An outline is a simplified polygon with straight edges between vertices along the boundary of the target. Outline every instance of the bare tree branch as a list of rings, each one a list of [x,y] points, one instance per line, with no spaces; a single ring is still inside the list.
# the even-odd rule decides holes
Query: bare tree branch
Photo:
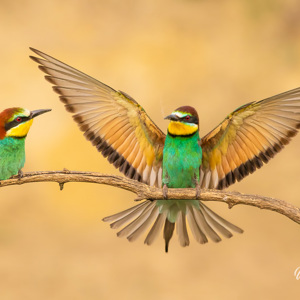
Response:
[[[70,182],[81,182],[103,184],[110,185],[130,191],[137,195],[137,200],[147,199],[154,200],[163,199],[163,194],[162,189],[153,187],[121,176],[110,175],[90,172],[82,172],[63,170],[65,171],[45,171],[24,173],[22,177],[16,176],[12,177],[11,179],[0,181],[0,187],[3,187],[13,185],[19,185],[27,183],[40,182],[55,182],[59,183],[60,189],[63,189],[64,184]],[[274,211],[286,216],[300,225],[300,208],[294,206],[284,201],[272,198],[256,195],[243,194],[236,192],[232,192],[216,190],[211,190],[203,189],[199,199],[203,201],[217,201],[227,203],[230,208],[238,204],[250,205],[260,208]],[[168,189],[168,199],[196,199],[195,189]]]

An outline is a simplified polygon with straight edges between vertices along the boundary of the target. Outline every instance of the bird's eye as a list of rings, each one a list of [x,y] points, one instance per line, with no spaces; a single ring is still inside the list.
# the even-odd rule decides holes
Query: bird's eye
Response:
[[[186,120],[190,120],[190,116],[188,114],[185,118]]]
[[[18,117],[14,120],[19,123],[20,122],[22,121],[22,118],[20,117]]]

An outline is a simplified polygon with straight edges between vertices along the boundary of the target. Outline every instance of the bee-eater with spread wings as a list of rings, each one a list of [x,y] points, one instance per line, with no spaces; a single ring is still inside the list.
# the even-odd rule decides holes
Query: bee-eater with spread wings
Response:
[[[45,78],[54,85],[53,89],[60,95],[60,99],[65,105],[66,110],[70,112],[87,139],[117,168],[128,177],[153,186],[162,187],[167,198],[167,188],[195,188],[198,195],[200,188],[223,189],[260,168],[272,158],[296,135],[300,125],[300,87],[264,100],[249,103],[240,107],[226,117],[216,128],[200,139],[199,132],[199,119],[196,110],[189,106],[181,106],[166,117],[169,121],[167,136],[158,128],[138,103],[126,93],[118,91],[40,51],[30,49],[41,57],[31,57],[46,74]],[[176,224],[176,229],[181,247],[189,245],[189,239],[186,220],[197,242],[206,244],[208,236],[213,242],[221,241],[220,233],[229,239],[232,235],[231,231],[242,233],[240,228],[223,219],[198,200],[161,200],[155,201],[145,200],[136,206],[103,219],[110,222],[113,229],[123,227],[117,236],[126,236],[129,241],[133,241],[143,233],[148,227],[152,226],[145,239],[145,243],[151,245],[163,227],[166,253]]]

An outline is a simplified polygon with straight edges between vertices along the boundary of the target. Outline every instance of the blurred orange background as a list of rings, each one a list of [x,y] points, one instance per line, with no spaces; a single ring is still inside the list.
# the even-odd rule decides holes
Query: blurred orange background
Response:
[[[254,100],[259,100],[300,86],[300,6],[297,0],[211,1],[182,0],[150,1],[74,1],[2,0],[0,4],[1,68],[0,78],[1,92],[0,110],[14,106],[21,106],[30,109],[52,108],[53,111],[36,119],[28,136],[26,144],[27,158],[24,171],[55,170],[64,169],[120,174],[84,138],[35,64],[29,58],[29,46],[39,49],[134,97],[144,108],[159,127],[166,131],[167,123],[162,118],[179,106],[188,104],[197,108],[201,122],[201,135],[206,134],[229,113],[241,105]],[[216,244],[199,245],[193,240],[188,248],[180,248],[176,235],[171,242],[169,253],[165,255],[162,236],[152,247],[145,246],[142,239],[134,243],[118,238],[102,218],[133,205],[134,194],[111,187],[92,184],[68,183],[61,192],[57,183],[34,183],[0,189],[0,299],[199,299],[296,299],[300,289],[300,281],[295,280],[294,271],[300,264],[300,226],[280,214],[251,207],[237,206],[230,210],[223,203],[208,203],[215,211],[244,229],[245,233]],[[275,197],[299,206],[300,176],[300,136],[297,136],[288,147],[265,167],[229,189],[236,191]]]

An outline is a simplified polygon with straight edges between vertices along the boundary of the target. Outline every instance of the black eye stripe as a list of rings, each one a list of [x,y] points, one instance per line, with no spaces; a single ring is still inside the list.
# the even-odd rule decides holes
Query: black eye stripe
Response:
[[[185,116],[181,118],[180,119],[180,120],[185,122],[186,123],[192,123],[197,124],[199,123],[197,117],[193,116],[192,117],[191,115],[189,120],[186,119],[186,116]]]
[[[5,125],[5,130],[7,131],[14,127],[18,126],[18,125],[27,121],[31,118],[29,117],[21,117],[21,121],[19,122],[16,121],[16,118],[12,121],[6,124]]]

